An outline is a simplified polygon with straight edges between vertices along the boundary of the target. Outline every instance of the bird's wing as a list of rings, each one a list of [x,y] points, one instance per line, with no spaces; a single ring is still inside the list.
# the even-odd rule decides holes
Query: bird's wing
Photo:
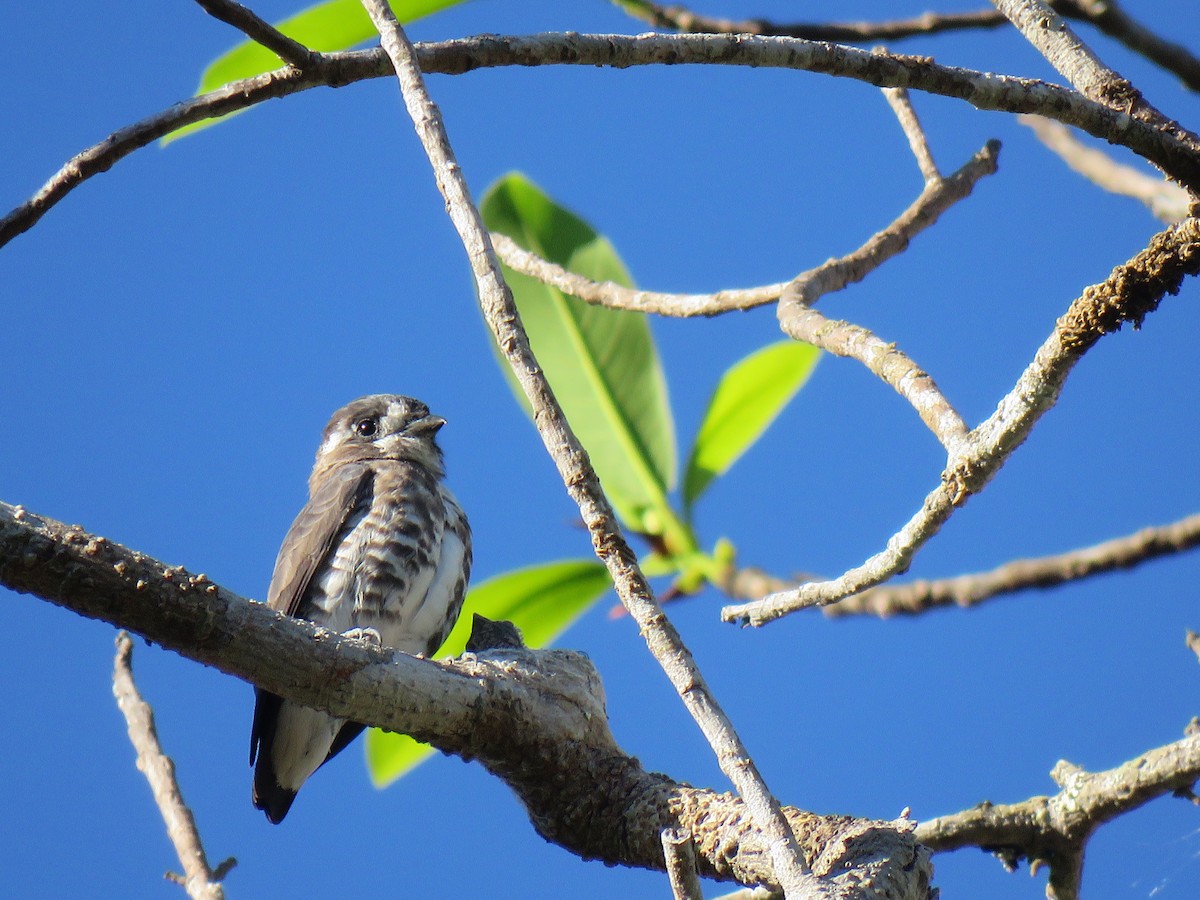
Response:
[[[326,558],[347,520],[358,506],[369,501],[374,475],[367,465],[349,464],[336,468],[326,477],[293,522],[280,548],[268,594],[267,606],[286,615],[295,615],[316,573]],[[274,738],[275,724],[282,700],[278,697],[256,686],[256,704],[251,730],[250,763],[255,764],[261,742],[265,767],[260,786],[256,780],[256,798],[261,786],[264,798],[274,787],[274,774],[271,768],[269,747]],[[286,812],[288,800],[276,814],[280,819]]]
[[[315,574],[327,556],[347,520],[356,508],[369,500],[374,475],[367,465],[356,463],[337,467],[326,477],[293,522],[279,551],[268,593],[267,606],[287,615],[295,615]]]

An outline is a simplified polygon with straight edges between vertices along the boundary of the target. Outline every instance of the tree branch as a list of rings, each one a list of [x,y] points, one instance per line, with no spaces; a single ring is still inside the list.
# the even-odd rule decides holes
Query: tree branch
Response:
[[[927,185],[941,181],[941,175],[934,161],[924,132],[910,100],[907,90],[903,88],[883,88],[882,92],[903,130],[920,171]]]
[[[952,457],[961,451],[967,436],[966,424],[931,378],[892,343],[886,343],[861,326],[830,320],[810,307],[819,297],[861,280],[881,264],[905,250],[916,233],[933,224],[952,203],[970,194],[977,180],[996,170],[999,143],[990,141],[975,157],[950,177],[930,179],[919,198],[893,223],[870,239],[855,252],[798,275],[783,292],[777,310],[781,329],[794,339],[811,343],[837,355],[857,359],[909,402]]]
[[[192,812],[184,801],[175,776],[173,761],[163,753],[157,735],[152,708],[142,699],[133,680],[132,667],[132,641],[126,632],[120,631],[116,640],[117,651],[114,664],[113,692],[119,707],[125,718],[130,739],[136,751],[137,767],[146,777],[167,828],[168,834],[184,870],[184,877],[167,875],[184,886],[192,900],[224,900],[224,892],[220,882],[237,861],[231,857],[214,869],[210,868]]]
[[[670,883],[674,900],[703,900],[703,894],[696,870],[695,853],[691,835],[678,829],[665,829],[662,833],[661,838],[666,868]]]
[[[919,825],[916,833],[921,842],[938,852],[974,846],[996,853],[1011,871],[1025,857],[1033,868],[1045,863],[1050,869],[1047,896],[1053,900],[1077,900],[1086,842],[1099,826],[1166,793],[1189,795],[1200,774],[1200,735],[1193,734],[1179,741],[1152,750],[1113,769],[1093,774],[1061,760],[1050,774],[1062,790],[1052,797],[1037,796],[1016,804],[983,804],[963,812],[927,821]]]
[[[1143,529],[1133,534],[1062,554],[1013,561],[986,572],[933,581],[922,580],[900,585],[885,585],[872,588],[825,607],[826,616],[837,617],[865,614],[884,618],[896,615],[913,615],[952,605],[967,609],[996,596],[1034,588],[1044,589],[1118,570],[1132,568],[1161,557],[1184,552],[1200,545],[1200,517],[1198,513],[1168,525]]]
[[[1147,206],[1156,217],[1167,223],[1177,222],[1186,217],[1194,200],[1187,191],[1175,184],[1160,178],[1153,178],[1134,168],[1118,163],[1105,153],[1084,145],[1064,126],[1038,116],[1022,114],[1017,119],[1030,128],[1043,144],[1062,159],[1071,169],[1106,191],[1137,200]]]
[[[623,533],[584,449],[573,432],[532,351],[512,295],[504,281],[491,242],[453,152],[439,112],[426,91],[413,48],[386,0],[362,0],[393,64],[407,110],[433,168],[438,186],[470,261],[483,314],[501,350],[531,404],[535,425],[590,533],[597,557],[606,565],[620,599],[638,625],[648,647],[711,746],[720,767],[743,799],[768,842],[775,880],[789,897],[833,898],[834,891],[810,875],[778,800],[771,794],[732,723],[709,688],[688,648],[659,605]]]
[[[1189,49],[1158,36],[1128,16],[1118,5],[1117,0],[1072,0],[1056,5],[1063,14],[1084,19],[1092,24],[1105,34],[1175,75],[1191,90],[1200,92],[1200,60]]]
[[[1118,73],[1105,65],[1092,50],[1077,37],[1072,29],[1043,0],[992,0],[993,4],[1009,19],[1058,72],[1084,96],[1164,130],[1193,136],[1146,101],[1140,92]]]
[[[594,305],[674,317],[715,316],[726,312],[752,309],[778,300],[790,282],[745,289],[722,290],[712,294],[678,294],[632,289],[609,281],[596,282],[576,274],[525,249],[504,234],[492,233],[491,238],[498,256],[510,268]],[[802,275],[812,302],[824,294],[839,290],[866,277],[869,272],[905,249],[915,235],[934,224],[950,206],[968,196],[981,178],[996,171],[999,149],[998,143],[989,143],[953,175],[927,186],[913,203],[887,228],[871,237],[861,248],[846,256],[832,260]]]
[[[498,256],[509,268],[593,305],[673,317],[711,317],[734,311],[745,311],[777,301],[788,282],[745,289],[728,289],[709,294],[680,294],[633,289],[610,281],[596,282],[570,271],[523,248],[508,236],[493,231],[491,238]]]
[[[613,0],[616,4],[629,14],[656,27],[663,27],[686,33],[743,34],[771,36],[784,36],[815,41],[858,42],[893,41],[909,37],[961,30],[998,28],[1007,24],[1007,20],[994,9],[963,13],[926,13],[912,18],[877,22],[811,22],[781,23],[765,19],[733,20],[698,14],[680,5],[665,5],[644,0]]]
[[[873,586],[906,569],[914,555],[969,496],[982,490],[1045,412],[1053,406],[1071,369],[1102,336],[1118,330],[1125,321],[1137,327],[1167,294],[1177,294],[1184,278],[1200,271],[1200,220],[1188,219],[1154,236],[1146,249],[1114,270],[1106,281],[1088,288],[1073,302],[1012,389],[1000,402],[995,413],[970,434],[963,450],[943,471],[940,485],[928,494],[921,509],[888,541],[885,549],[833,580],[805,584],[795,589],[772,594],[756,602],[726,606],[721,613],[725,621],[758,626],[800,609],[827,605]]]
[[[635,290],[610,282],[596,283],[522,249],[504,235],[493,235],[494,245],[507,266],[588,302],[613,308],[680,316],[710,315],[761,305],[782,294],[779,315],[784,333],[838,355],[857,359],[909,401],[951,455],[959,451],[969,429],[930,377],[893,344],[885,343],[861,326],[830,320],[808,307],[822,296],[864,279],[869,273],[907,248],[913,236],[935,223],[946,208],[969,195],[979,179],[996,171],[999,144],[991,141],[951,177],[929,181],[919,197],[896,220],[855,251],[798,275],[782,292],[777,285],[705,295],[668,294]]]
[[[883,341],[867,328],[842,320],[832,320],[803,303],[788,289],[780,303],[778,313],[781,329],[793,339],[812,344],[838,356],[856,359],[881,380],[890,386],[913,406],[924,423],[953,458],[960,452],[967,439],[968,429],[961,417],[930,376],[893,343]]]
[[[623,67],[659,64],[716,64],[798,69],[857,79],[882,87],[905,87],[965,100],[980,109],[1044,115],[1136,152],[1185,186],[1200,189],[1200,143],[1190,134],[1158,129],[1079,95],[1074,91],[1042,82],[936,65],[927,58],[874,54],[859,49],[790,39],[711,35],[603,35],[554,34],[529,37],[478,37],[418,46],[418,59],[425,73],[461,74],[479,68],[507,66],[574,65]],[[29,199],[0,220],[0,247],[33,226],[46,212],[87,179],[105,171],[131,153],[184,126],[251,107],[264,101],[321,86],[337,87],[368,78],[391,76],[392,70],[385,54],[377,50],[325,54],[321,65],[302,71],[290,66],[236,82],[174,106],[121,129],[69,160]]]
[[[321,55],[283,34],[248,8],[232,0],[196,0],[199,6],[214,17],[240,30],[249,38],[274,53],[283,61],[302,71],[318,66],[321,62]]]
[[[812,40],[858,43],[873,42],[892,42],[906,38],[960,30],[994,29],[1009,24],[1004,15],[991,9],[962,13],[926,13],[910,19],[876,22],[814,23],[778,23],[762,19],[730,20],[697,14],[680,5],[666,6],[646,0],[613,0],[629,14],[656,27],[664,27],[683,32],[768,35],[787,36]],[[1088,22],[1105,34],[1175,75],[1192,90],[1200,90],[1200,60],[1185,47],[1161,38],[1125,14],[1114,0],[1060,0],[1048,4],[1062,15]]]
[[[345,637],[242,599],[211,581],[58,522],[0,503],[0,585],[33,594],[81,614],[121,626],[184,656],[250,682],[297,703],[417,738],[465,759],[476,760],[511,786],[522,800],[538,833],[576,854],[610,863],[663,870],[662,829],[677,826],[693,834],[699,871],[705,877],[774,886],[768,846],[743,801],[729,795],[687,787],[645,770],[617,746],[609,730],[600,679],[585,655],[568,651],[492,650],[454,660],[424,660]],[[785,813],[812,871],[845,896],[929,899],[929,854],[911,838],[908,824],[814,815],[790,807]]]

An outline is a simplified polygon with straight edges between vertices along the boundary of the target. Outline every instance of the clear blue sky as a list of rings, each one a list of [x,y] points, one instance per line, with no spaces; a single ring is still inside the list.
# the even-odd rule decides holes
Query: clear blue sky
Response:
[[[85,185],[0,253],[0,499],[66,520],[261,599],[281,537],[301,503],[318,434],[332,409],[363,393],[415,394],[450,421],[443,433],[452,484],[474,524],[477,578],[548,559],[587,556],[590,545],[532,429],[514,404],[488,347],[466,264],[391,80],[279,100],[166,148],[147,148]],[[714,593],[670,610],[778,796],[810,810],[891,818],[908,805],[918,819],[1057,790],[1046,774],[1059,758],[1099,770],[1177,738],[1193,713],[1200,670],[1183,644],[1184,628],[1200,629],[1196,559],[1187,556],[1047,594],[1032,593],[910,621],[826,621],[814,613],[748,632],[720,624]],[[429,81],[474,191],[518,168],[608,234],[643,287],[697,291],[778,281],[856,246],[910,202],[921,182],[900,130],[874,87],[806,73],[675,67],[613,72],[579,67],[484,71]],[[312,779],[283,827],[272,827],[249,805],[249,686],[139,642],[134,667],[214,861],[235,854],[230,897],[454,894],[505,897],[666,897],[663,876],[584,863],[537,837],[506,787],[458,759],[435,759],[384,793],[373,790],[353,749]],[[1105,196],[1070,173],[1010,118],[945,99],[916,96],[938,162],[949,172],[992,136],[1004,141],[1000,172],[868,282],[824,301],[826,311],[871,326],[927,367],[972,424],[989,414],[1078,290],[1139,250],[1159,225],[1137,204]],[[1197,284],[1191,282],[1143,327],[1105,340],[1073,373],[1061,402],[997,478],[918,556],[911,577],[948,576],[1090,543],[1195,512]],[[6,739],[0,757],[0,862],[12,897],[183,897],[160,873],[177,866],[110,694],[113,629],[30,598],[5,594]],[[709,495],[697,523],[706,544],[727,534],[747,561],[777,572],[838,573],[878,550],[937,482],[939,449],[905,403],[852,362],[827,358],[772,432]],[[73,153],[191,93],[202,68],[238,36],[188,3],[137,3],[52,6],[6,4],[0,10],[0,207],[18,205]],[[728,786],[628,619],[608,621],[609,598],[559,642],[589,652],[604,677],[615,734],[646,766],[698,785]],[[1200,892],[1200,819],[1192,806],[1167,798],[1102,831],[1089,847],[1087,896],[1189,898]],[[707,322],[654,321],[682,441],[690,440],[720,371],[780,335],[769,309]],[[607,4],[476,2],[412,28],[418,40],[490,32],[646,30]],[[993,33],[907,42],[897,48],[976,68],[1051,78],[1043,62],[1015,36]],[[1040,898],[1045,877],[1009,875],[979,850],[935,858],[943,897]],[[1196,128],[1200,103],[1172,81],[1102,39],[1095,46],[1163,109]],[[806,17],[879,18],[897,3],[806,4]],[[794,16],[794,3],[708,4],[731,15]],[[1200,20],[1171,8],[1170,36],[1200,49]],[[1163,16],[1166,4],[1128,2],[1134,16]],[[274,0],[254,7],[274,19],[294,8]]]

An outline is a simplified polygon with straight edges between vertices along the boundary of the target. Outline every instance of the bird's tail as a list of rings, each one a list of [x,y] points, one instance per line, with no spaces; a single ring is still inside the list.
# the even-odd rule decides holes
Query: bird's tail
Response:
[[[276,780],[275,773],[268,756],[264,754],[259,758],[255,771],[252,789],[252,800],[254,807],[265,812],[267,819],[273,824],[279,824],[287,814],[296,796],[296,791],[281,787]]]

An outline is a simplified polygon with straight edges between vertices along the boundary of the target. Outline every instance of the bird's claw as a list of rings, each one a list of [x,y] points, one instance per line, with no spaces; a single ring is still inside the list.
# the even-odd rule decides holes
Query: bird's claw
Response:
[[[369,627],[365,628],[353,628],[342,633],[344,637],[365,641],[377,647],[382,647],[383,644],[380,632],[374,628]]]

